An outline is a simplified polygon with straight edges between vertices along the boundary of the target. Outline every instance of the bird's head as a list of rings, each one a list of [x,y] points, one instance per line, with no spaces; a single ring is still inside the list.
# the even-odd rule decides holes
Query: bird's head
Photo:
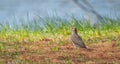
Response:
[[[72,27],[72,31],[73,33],[77,33],[77,31],[76,27]]]

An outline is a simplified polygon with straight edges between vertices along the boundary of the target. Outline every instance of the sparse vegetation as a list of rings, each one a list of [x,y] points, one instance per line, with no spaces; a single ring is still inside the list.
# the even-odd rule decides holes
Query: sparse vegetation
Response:
[[[11,25],[9,23],[4,24],[0,24],[0,63],[8,63],[27,64],[37,64],[42,63],[40,64],[46,63],[44,64],[55,63],[63,63],[67,64],[78,63],[86,63],[91,64],[89,63],[95,64],[102,63],[100,64],[107,63],[111,63],[115,64],[120,63],[119,59],[120,59],[119,54],[120,56],[120,20],[114,20],[106,18],[105,20],[106,20],[104,24],[100,24],[96,27],[91,27],[89,22],[88,22],[85,20],[81,20],[81,21],[73,19],[70,20],[72,21],[68,21],[60,19],[45,19],[40,20],[28,21],[28,23],[24,23],[22,20],[21,23],[19,26],[17,24]],[[71,28],[69,27],[73,26],[73,25],[77,27],[79,35],[81,35],[87,46],[90,50],[76,49],[74,49],[70,40],[69,39],[71,32]],[[113,46],[114,44],[115,42],[115,46]],[[43,24],[43,25],[41,24],[42,22]]]

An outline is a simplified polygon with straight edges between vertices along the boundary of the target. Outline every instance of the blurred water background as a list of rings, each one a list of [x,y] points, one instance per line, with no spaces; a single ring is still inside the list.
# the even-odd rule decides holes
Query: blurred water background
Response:
[[[44,18],[48,17],[53,18],[59,18],[57,17],[64,19],[70,20],[73,15],[76,19],[80,19],[82,18],[87,14],[83,14],[86,13],[77,6],[70,0],[0,0],[0,22],[4,23],[5,21],[9,21],[9,23],[20,21],[17,19],[32,20],[39,17]],[[88,0],[88,1],[100,15],[107,17],[109,17],[115,19],[119,17],[120,15],[120,0]]]

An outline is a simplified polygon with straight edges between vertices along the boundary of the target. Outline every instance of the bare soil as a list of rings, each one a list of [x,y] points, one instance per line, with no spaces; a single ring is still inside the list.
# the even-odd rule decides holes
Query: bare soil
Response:
[[[5,52],[1,55],[0,60],[5,62],[6,63],[10,63],[14,64],[16,60],[17,63],[19,60],[22,61],[18,63],[20,63],[24,60],[26,61],[23,63],[29,64],[26,62],[30,61],[29,62],[35,63],[34,62],[42,64],[48,64],[46,63],[51,64],[49,63],[54,64],[119,64],[120,62],[120,47],[118,46],[116,46],[116,41],[110,41],[109,43],[105,43],[89,44],[87,45],[87,49],[80,48],[78,49],[79,48],[74,48],[71,42],[63,44],[64,45],[61,45],[52,41],[48,39],[46,41],[44,38],[44,40],[37,42],[23,42],[17,44],[19,44],[18,47],[17,52],[16,49],[10,47],[7,51],[5,50],[1,52]],[[12,44],[8,46],[10,46],[14,44],[10,43]]]

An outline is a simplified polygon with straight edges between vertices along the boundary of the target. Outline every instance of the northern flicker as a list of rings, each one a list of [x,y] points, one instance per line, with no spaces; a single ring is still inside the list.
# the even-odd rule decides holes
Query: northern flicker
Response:
[[[72,27],[72,32],[71,39],[73,44],[75,48],[86,48],[86,47],[81,37],[78,35],[77,30],[75,27]]]

